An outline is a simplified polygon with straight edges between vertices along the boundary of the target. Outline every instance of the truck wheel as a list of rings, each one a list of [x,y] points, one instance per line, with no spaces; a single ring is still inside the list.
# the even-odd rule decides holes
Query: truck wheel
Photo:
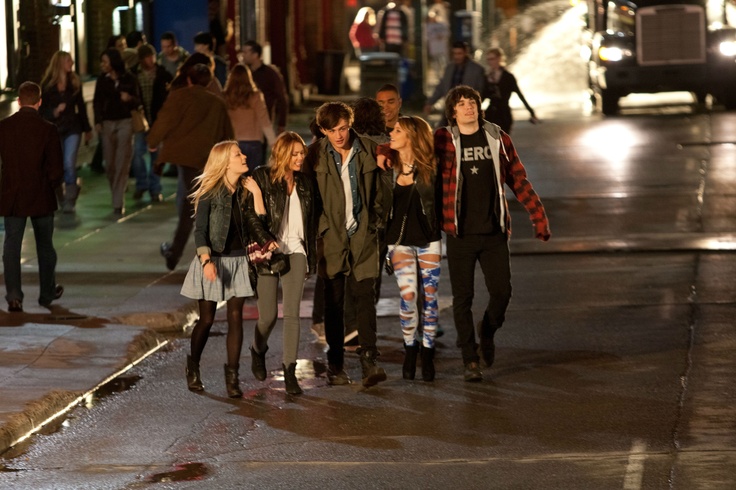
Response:
[[[605,115],[614,115],[618,112],[619,108],[619,96],[609,90],[601,90],[600,94],[601,106],[601,112]]]

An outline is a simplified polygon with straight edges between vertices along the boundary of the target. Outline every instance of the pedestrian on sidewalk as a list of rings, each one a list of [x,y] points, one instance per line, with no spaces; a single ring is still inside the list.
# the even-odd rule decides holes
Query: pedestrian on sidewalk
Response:
[[[5,236],[3,250],[4,279],[9,312],[22,312],[24,296],[21,285],[21,250],[26,223],[29,217],[33,227],[39,270],[39,305],[48,308],[53,300],[60,299],[65,289],[56,282],[55,272],[57,256],[53,243],[54,212],[57,208],[56,192],[62,183],[64,175],[62,145],[56,126],[43,119],[38,112],[42,102],[40,85],[32,82],[23,82],[18,89],[20,109],[14,114],[0,121],[0,161],[3,165],[0,192],[0,216],[4,217]]]
[[[271,234],[275,238],[280,250],[288,257],[290,268],[288,272],[281,274],[274,273],[266,262],[254,265],[258,274],[257,279],[258,317],[251,353],[253,375],[260,380],[266,380],[265,356],[268,349],[268,339],[277,322],[279,282],[281,283],[283,311],[283,362],[284,378],[287,394],[302,394],[296,375],[297,357],[300,338],[300,306],[303,294],[305,280],[316,271],[316,242],[315,201],[313,180],[301,172],[306,152],[306,146],[303,140],[297,133],[289,131],[281,134],[274,145],[268,166],[258,168],[252,174],[264,197],[265,214],[262,218]]]
[[[137,56],[139,63],[133,67],[132,72],[136,77],[141,88],[142,103],[147,120],[150,125],[154,124],[168,94],[168,85],[173,79],[166,69],[156,63],[154,48],[149,44],[143,44],[137,50]],[[146,140],[150,129],[146,131],[136,132],[134,136],[134,147],[132,163],[132,171],[136,181],[135,185],[134,200],[139,201],[147,191],[153,204],[163,201],[161,178],[154,170],[157,152],[150,152]],[[145,154],[149,154],[150,163],[145,161]]]
[[[198,63],[187,71],[188,86],[171,92],[162,107],[155,122],[150,130],[147,141],[152,152],[161,144],[156,166],[159,172],[165,162],[175,164],[178,175],[177,202],[179,218],[173,240],[162,244],[160,250],[168,269],[173,270],[179,262],[192,230],[194,223],[193,218],[194,210],[192,202],[187,197],[193,193],[193,181],[202,171],[208,159],[209,148],[221,141],[233,139],[233,131],[224,101],[206,89],[212,78],[212,73],[208,66]]]
[[[550,229],[544,206],[527,178],[526,171],[517,154],[510,136],[496,125],[484,120],[479,92],[468,86],[462,85],[452,89],[445,99],[445,114],[450,125],[435,131],[434,143],[442,192],[442,228],[446,235],[447,256],[453,299],[453,315],[457,332],[457,345],[461,350],[465,368],[464,379],[469,382],[477,382],[483,379],[472,311],[476,261],[481,266],[489,296],[483,317],[477,326],[482,356],[487,368],[493,364],[495,356],[494,334],[503,324],[512,292],[508,242],[511,234],[511,221],[503,184],[507,185],[530,215],[536,238],[546,242],[550,237]]]
[[[74,61],[71,55],[65,51],[57,51],[52,57],[41,82],[42,92],[42,103],[39,112],[45,119],[55,124],[59,132],[62,143],[64,174],[64,189],[62,203],[62,213],[73,213],[80,190],[80,183],[77,177],[77,156],[83,132],[85,146],[89,143],[92,137],[92,132],[82,91],[82,85],[79,77],[73,70]]]
[[[376,328],[375,282],[379,272],[379,255],[378,233],[383,226],[384,192],[380,180],[384,173],[376,164],[375,155],[376,144],[372,140],[358,136],[351,128],[353,120],[353,110],[342,102],[328,102],[319,107],[316,115],[318,127],[326,137],[315,143],[318,148],[308,153],[309,162],[305,162],[305,167],[314,169],[322,205],[318,234],[323,239],[324,261],[320,261],[320,273],[325,281],[325,332],[329,347],[327,376],[329,385],[344,385],[352,382],[344,369],[344,307],[346,301],[356,302],[359,313],[358,322],[362,383],[366,388],[387,379],[384,369],[377,365]],[[351,293],[346,297],[346,282],[352,283],[347,290]]]
[[[489,67],[486,84],[482,97],[490,99],[487,117],[489,121],[500,126],[503,131],[510,134],[513,123],[513,119],[509,101],[512,94],[516,93],[530,115],[530,121],[534,124],[539,122],[534,111],[525,98],[520,89],[514,75],[506,69],[506,57],[504,51],[500,48],[496,47],[488,49],[486,57]]]
[[[276,137],[268,112],[263,94],[254,84],[250,70],[247,66],[239,64],[233,67],[228,77],[223,94],[228,107],[228,113],[230,117],[236,139],[239,143],[242,152],[247,156],[251,172],[258,168],[264,163],[262,147],[264,138],[269,148],[273,145]]]
[[[247,245],[254,240],[266,250],[276,249],[276,244],[264,229],[256,215],[265,212],[261,191],[253,179],[244,175],[248,170],[247,162],[236,141],[225,141],[216,144],[211,150],[203,172],[195,178],[194,191],[189,197],[196,214],[195,241],[198,255],[192,260],[180,293],[189,298],[198,300],[200,316],[191,334],[191,352],[187,359],[186,373],[188,388],[194,391],[204,390],[200,370],[200,360],[213,324],[218,302],[226,301],[228,330],[226,339],[227,351],[227,362],[224,366],[226,390],[229,397],[238,399],[243,395],[239,385],[239,363],[243,339],[242,314],[245,298],[252,296],[254,292],[250,281]],[[248,193],[253,193],[251,201],[256,207],[255,213],[248,213]]]
[[[404,339],[405,357],[402,371],[404,379],[414,380],[418,353],[421,344],[422,380],[433,381],[435,376],[434,360],[436,331],[438,320],[438,299],[437,294],[440,275],[441,243],[438,214],[440,205],[436,201],[437,185],[432,128],[423,118],[402,115],[392,131],[389,143],[378,147],[378,162],[381,166],[384,154],[393,172],[392,207],[389,216],[384,240],[400,291],[401,297],[399,317]],[[418,311],[421,304],[421,332],[419,332],[420,321]]]
[[[102,73],[96,82],[93,104],[95,117],[95,126],[98,133],[102,137],[104,157],[106,164],[106,172],[112,195],[113,216],[120,219],[125,211],[125,195],[130,171],[133,135],[131,112],[139,107],[141,103],[140,87],[136,78],[126,69],[120,53],[117,49],[109,48],[100,56]]]

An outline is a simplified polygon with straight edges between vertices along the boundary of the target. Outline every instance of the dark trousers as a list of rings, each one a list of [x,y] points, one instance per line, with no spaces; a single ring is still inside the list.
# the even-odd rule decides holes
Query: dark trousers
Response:
[[[472,309],[474,294],[474,282],[476,261],[480,264],[489,298],[481,323],[479,333],[485,337],[490,335],[503,325],[506,310],[510,300],[512,289],[510,279],[510,261],[507,235],[503,234],[496,235],[469,235],[459,238],[448,236],[446,242],[447,256],[453,300],[453,313],[457,336],[457,345],[461,350],[464,363],[479,361]]]
[[[193,192],[194,188],[193,181],[202,172],[198,169],[177,165],[178,178],[177,201],[179,216],[178,222],[170,250],[173,256],[178,262],[182,255],[194,225],[194,208],[193,204],[188,196]]]
[[[52,213],[51,215],[31,218],[35,239],[39,270],[39,284],[40,288],[39,303],[49,303],[54,299],[55,279],[55,269],[57,261],[57,255],[53,245],[54,217]],[[5,237],[3,249],[4,278],[6,286],[6,301],[18,300],[22,301],[24,297],[21,286],[21,249],[25,229],[28,217],[4,217]]]
[[[327,355],[329,364],[342,368],[344,360],[344,338],[345,334],[344,315],[345,302],[352,302],[357,312],[357,327],[360,346],[363,350],[376,351],[376,328],[377,324],[375,300],[375,278],[370,278],[358,281],[352,273],[349,276],[339,275],[331,279],[324,279],[325,307],[325,335],[329,349]]]

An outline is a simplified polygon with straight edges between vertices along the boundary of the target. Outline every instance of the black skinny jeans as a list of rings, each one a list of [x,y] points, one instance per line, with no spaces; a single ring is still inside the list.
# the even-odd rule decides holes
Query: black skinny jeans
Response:
[[[461,238],[447,236],[446,244],[448,265],[453,299],[453,313],[457,336],[456,344],[461,350],[464,363],[479,361],[472,309],[474,294],[475,273],[476,261],[480,264],[489,298],[481,323],[481,334],[485,337],[492,336],[495,331],[503,325],[506,310],[510,300],[512,289],[510,279],[510,261],[507,234],[496,235],[467,235]]]
[[[329,364],[342,369],[344,361],[344,338],[345,334],[344,313],[346,301],[355,305],[359,341],[361,349],[376,352],[376,328],[377,324],[375,298],[375,278],[370,278],[358,281],[352,273],[350,276],[339,275],[334,278],[324,280],[325,308],[325,335],[329,349],[327,355]],[[348,282],[350,286],[346,288]]]

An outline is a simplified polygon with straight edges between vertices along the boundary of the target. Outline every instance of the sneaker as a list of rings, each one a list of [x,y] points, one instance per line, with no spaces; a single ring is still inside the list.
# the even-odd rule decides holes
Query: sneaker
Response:
[[[464,381],[469,382],[479,382],[483,380],[483,374],[481,370],[478,362],[473,361],[465,364]]]
[[[136,200],[141,200],[143,196],[146,191],[144,190],[136,190],[134,193],[133,198]]]
[[[161,193],[155,194],[157,193],[152,193],[151,196],[151,202],[154,203],[160,203],[164,201],[164,198],[162,194]]]
[[[171,251],[171,244],[167,242],[163,242],[160,246],[160,253],[165,259],[167,269],[173,271],[176,267],[179,259],[176,259]]]
[[[328,384],[334,386],[338,386],[351,384],[352,381],[347,373],[341,368],[330,364],[327,370],[327,376]]]

